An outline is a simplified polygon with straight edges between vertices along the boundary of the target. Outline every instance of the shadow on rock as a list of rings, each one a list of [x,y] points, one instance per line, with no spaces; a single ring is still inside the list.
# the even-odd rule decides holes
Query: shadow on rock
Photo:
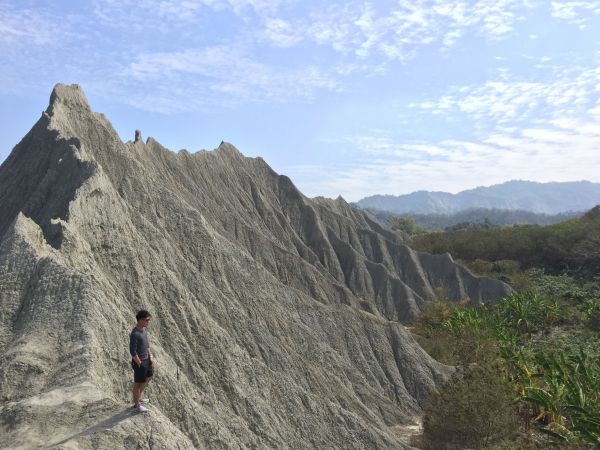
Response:
[[[61,441],[49,445],[45,448],[50,448],[64,444],[73,439],[80,437],[88,436],[97,432],[104,431],[112,428],[127,419],[139,414],[132,408],[128,408],[110,417],[105,419],[100,422],[85,429],[80,432],[68,437]]]

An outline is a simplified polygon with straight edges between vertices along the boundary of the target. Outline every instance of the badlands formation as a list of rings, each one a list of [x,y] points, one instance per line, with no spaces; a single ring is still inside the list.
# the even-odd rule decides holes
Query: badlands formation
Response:
[[[46,111],[0,167],[0,448],[124,449],[367,448],[408,448],[402,431],[416,422],[431,392],[447,379],[452,369],[433,360],[413,341],[403,324],[413,319],[441,286],[451,299],[495,300],[507,293],[507,286],[498,281],[476,277],[454,263],[450,256],[418,253],[403,244],[402,237],[384,229],[368,215],[349,206],[344,200],[310,199],[301,194],[287,177],[275,173],[261,158],[247,158],[226,142],[213,151],[171,153],[152,138],[123,143],[107,119],[91,110],[79,86],[56,85]],[[151,413],[136,415],[131,411],[128,336],[139,308],[149,308],[154,318],[148,333],[159,365],[148,391]]]

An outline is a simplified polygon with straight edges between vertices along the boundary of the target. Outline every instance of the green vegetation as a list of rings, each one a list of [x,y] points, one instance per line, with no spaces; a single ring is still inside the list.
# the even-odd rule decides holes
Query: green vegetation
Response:
[[[411,236],[426,233],[427,231],[426,229],[418,225],[414,219],[410,217],[406,216],[391,216],[387,219],[391,229],[395,231],[400,231],[406,233]]]
[[[519,424],[521,435],[535,436],[531,430],[549,435],[547,442],[538,436],[537,440],[549,445],[562,442],[583,448],[600,445],[600,341],[587,312],[589,297],[565,298],[563,292],[541,293],[549,287],[541,285],[534,291],[514,294],[495,305],[481,305],[438,303],[428,309],[422,318],[412,326],[417,339],[430,354],[440,360],[458,367],[457,375],[435,396],[425,413],[422,448],[444,448],[444,442],[458,448],[481,448],[520,437],[511,423]],[[557,278],[555,285],[564,287],[564,278],[544,275],[543,280]],[[581,319],[587,327],[573,325]]]
[[[487,229],[498,228],[498,225],[494,225],[488,217],[484,217],[483,220],[477,221],[464,221],[456,223],[457,224],[450,225],[444,228],[445,231],[456,231],[470,229]]]
[[[596,207],[582,217],[547,226],[528,225],[497,229],[471,229],[445,233],[432,233],[416,236],[410,244],[415,249],[432,253],[442,253],[449,252],[456,258],[468,261],[482,260],[489,261],[511,260],[518,262],[522,268],[539,267],[553,273],[566,273],[584,278],[600,271],[600,207]]]
[[[432,399],[425,411],[424,432],[414,444],[423,449],[478,448],[483,449],[600,448],[600,277],[595,265],[600,248],[593,250],[588,245],[595,235],[592,224],[600,230],[600,212],[597,208],[582,219],[544,228],[527,226],[535,230],[503,252],[501,246],[488,242],[498,253],[498,259],[484,259],[483,244],[471,246],[472,253],[462,253],[463,262],[474,272],[503,279],[515,289],[514,293],[496,304],[483,305],[440,301],[427,306],[422,317],[410,326],[413,334],[427,352],[440,361],[458,367],[455,375]],[[542,241],[558,259],[551,261],[518,252],[515,248],[536,250]],[[461,233],[447,233],[442,240],[450,246],[466,243]],[[567,247],[567,241],[579,250],[580,263],[593,268],[564,263],[574,259],[576,251]],[[505,239],[504,230],[493,230],[491,235]],[[536,261],[537,265],[523,270],[526,261]],[[453,251],[438,244],[441,251]],[[558,267],[571,269],[558,273]]]
[[[421,214],[413,213],[397,214],[387,211],[368,208],[366,209],[384,223],[390,223],[394,217],[412,218],[418,226],[429,231],[453,231],[461,229],[486,228],[497,228],[516,224],[523,225],[529,224],[542,225],[550,225],[580,216],[580,213],[564,213],[556,215],[538,214],[530,211],[480,208],[473,208],[451,214]]]
[[[440,449],[451,446],[455,448],[484,448],[498,438],[506,434],[506,430],[513,430],[518,423],[518,418],[514,413],[512,385],[497,368],[485,367],[473,365],[458,373],[432,401],[425,410],[423,427],[424,432],[418,447],[428,449]]]

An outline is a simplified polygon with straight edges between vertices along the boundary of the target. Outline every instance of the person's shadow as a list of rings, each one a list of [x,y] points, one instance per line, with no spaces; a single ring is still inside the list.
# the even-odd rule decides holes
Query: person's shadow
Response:
[[[49,448],[67,443],[69,441],[76,438],[90,435],[100,431],[111,429],[123,421],[139,414],[132,408],[128,408],[98,423],[87,428],[80,432],[68,437],[62,441],[50,444],[45,448]]]

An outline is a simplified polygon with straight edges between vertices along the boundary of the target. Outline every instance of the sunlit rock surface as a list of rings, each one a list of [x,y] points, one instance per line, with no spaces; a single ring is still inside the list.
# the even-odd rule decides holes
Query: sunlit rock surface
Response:
[[[276,174],[261,158],[247,158],[226,142],[213,151],[172,153],[152,138],[123,143],[104,115],[93,112],[79,86],[56,85],[47,110],[0,168],[0,447],[31,448],[41,445],[56,448],[405,448],[400,430],[414,422],[431,392],[449,375],[451,369],[432,360],[413,340],[401,324],[417,316],[423,303],[434,298],[438,287],[453,299],[495,300],[508,292],[504,283],[471,275],[448,257],[417,253],[363,212],[353,209],[343,200],[307,199],[287,177]],[[151,413],[137,416],[128,409],[131,379],[127,338],[139,308],[148,308],[154,316],[149,332],[158,363],[155,379],[148,389]]]

